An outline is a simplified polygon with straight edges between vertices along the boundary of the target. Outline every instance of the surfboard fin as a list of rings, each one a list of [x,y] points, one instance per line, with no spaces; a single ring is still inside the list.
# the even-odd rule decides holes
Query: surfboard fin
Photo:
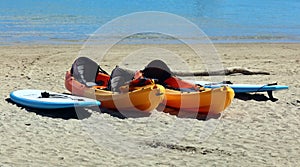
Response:
[[[273,102],[277,101],[279,99],[275,98],[274,99],[273,92],[274,91],[267,91],[267,93],[269,97],[269,99]]]

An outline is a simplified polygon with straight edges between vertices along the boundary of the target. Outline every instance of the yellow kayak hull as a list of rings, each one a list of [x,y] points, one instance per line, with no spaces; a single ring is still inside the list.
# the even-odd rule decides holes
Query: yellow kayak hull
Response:
[[[165,89],[163,86],[159,85],[146,85],[148,86],[144,86],[132,91],[124,93],[118,93],[99,89],[95,89],[94,93],[95,94],[91,96],[95,96],[97,100],[101,101],[101,106],[110,109],[116,109],[119,111],[133,111],[150,112],[156,108],[163,101],[164,97]]]
[[[101,86],[88,87],[80,83],[73,77],[69,71],[67,71],[65,79],[65,86],[71,93],[76,95],[83,96],[95,99],[101,101],[101,107],[114,110],[123,111],[133,111],[133,112],[137,111],[146,112],[150,113],[152,110],[156,109],[159,104],[163,102],[165,92],[165,88],[163,86],[156,84],[151,84],[140,87],[135,87],[130,90],[125,85],[121,93],[105,90],[105,87]]]
[[[205,89],[204,91],[198,92],[183,92],[175,90],[167,89],[166,88],[165,98],[163,102],[162,103],[165,107],[164,112],[168,112],[167,108],[170,108],[175,109],[178,111],[184,111],[195,112],[203,114],[218,114],[225,110],[230,104],[232,101],[234,97],[234,92],[232,88],[228,87],[220,87],[222,88],[212,89]]]

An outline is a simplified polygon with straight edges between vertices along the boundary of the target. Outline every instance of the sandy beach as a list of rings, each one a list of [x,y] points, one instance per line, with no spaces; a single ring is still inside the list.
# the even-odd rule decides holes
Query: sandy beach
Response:
[[[240,67],[255,71],[268,71],[272,75],[235,75],[223,77],[235,83],[263,84],[277,82],[282,85],[289,85],[289,90],[274,92],[274,96],[279,100],[275,102],[269,100],[266,93],[261,93],[246,95],[235,98],[229,108],[227,108],[219,119],[199,120],[191,118],[181,118],[157,111],[153,111],[149,117],[121,119],[109,114],[87,109],[85,119],[65,118],[67,112],[58,114],[30,112],[6,101],[11,91],[28,88],[49,90],[64,93],[68,92],[64,86],[65,72],[70,69],[73,62],[79,55],[82,45],[24,45],[0,46],[1,54],[0,62],[2,69],[0,73],[1,80],[0,89],[1,98],[0,105],[0,166],[144,166],[300,166],[300,125],[299,121],[300,101],[300,44],[277,43],[273,44],[251,43],[249,44],[216,44],[215,47],[218,52],[221,63],[225,68]],[[109,72],[120,62],[127,68],[139,69],[145,66],[145,62],[126,55],[138,55],[144,46],[138,45],[121,45],[112,49],[105,58],[101,59],[101,66]],[[163,50],[158,50],[156,55],[151,48],[159,47],[154,45],[145,47],[151,50],[143,50],[142,57],[148,57],[154,54],[159,59],[159,53],[169,54],[168,50],[180,55],[190,69],[205,70],[205,63],[199,62],[184,45],[163,45]],[[182,69],[181,60],[166,57],[167,62],[174,70],[185,70],[186,66]],[[211,77],[197,77],[196,80],[209,80]]]

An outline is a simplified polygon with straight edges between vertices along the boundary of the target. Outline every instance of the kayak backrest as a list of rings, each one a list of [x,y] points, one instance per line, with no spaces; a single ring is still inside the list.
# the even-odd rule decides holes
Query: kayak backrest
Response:
[[[170,69],[163,61],[159,60],[153,60],[142,70],[143,76],[147,78],[155,79],[157,80],[159,84],[163,84],[164,81],[172,76],[172,73]]]
[[[126,83],[132,80],[134,75],[134,72],[121,68],[117,66],[113,69],[113,70],[111,74],[110,79],[108,86],[108,90],[110,90],[114,92],[120,92],[120,89],[118,89]]]
[[[97,85],[96,80],[97,77],[100,70],[100,69],[106,73],[107,74],[104,70],[101,69],[97,63],[90,59],[86,57],[78,57],[74,62],[71,69],[71,73],[76,80],[85,85],[89,87]]]

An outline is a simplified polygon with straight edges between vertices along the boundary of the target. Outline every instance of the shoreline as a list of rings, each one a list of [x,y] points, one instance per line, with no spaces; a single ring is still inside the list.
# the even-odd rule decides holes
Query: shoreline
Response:
[[[66,46],[66,45],[75,46],[81,45],[83,46],[85,42],[81,43],[29,43],[31,42],[21,43],[21,42],[19,43],[1,44],[0,43],[0,47],[15,46],[61,46],[59,45]],[[264,44],[300,44],[300,42],[296,41],[297,42],[272,42],[268,41],[270,42],[211,42],[207,44],[220,45],[227,45],[225,44],[234,45],[239,45]],[[127,43],[122,43],[117,45],[182,45],[186,43]],[[193,44],[198,44],[196,43],[190,43]]]

